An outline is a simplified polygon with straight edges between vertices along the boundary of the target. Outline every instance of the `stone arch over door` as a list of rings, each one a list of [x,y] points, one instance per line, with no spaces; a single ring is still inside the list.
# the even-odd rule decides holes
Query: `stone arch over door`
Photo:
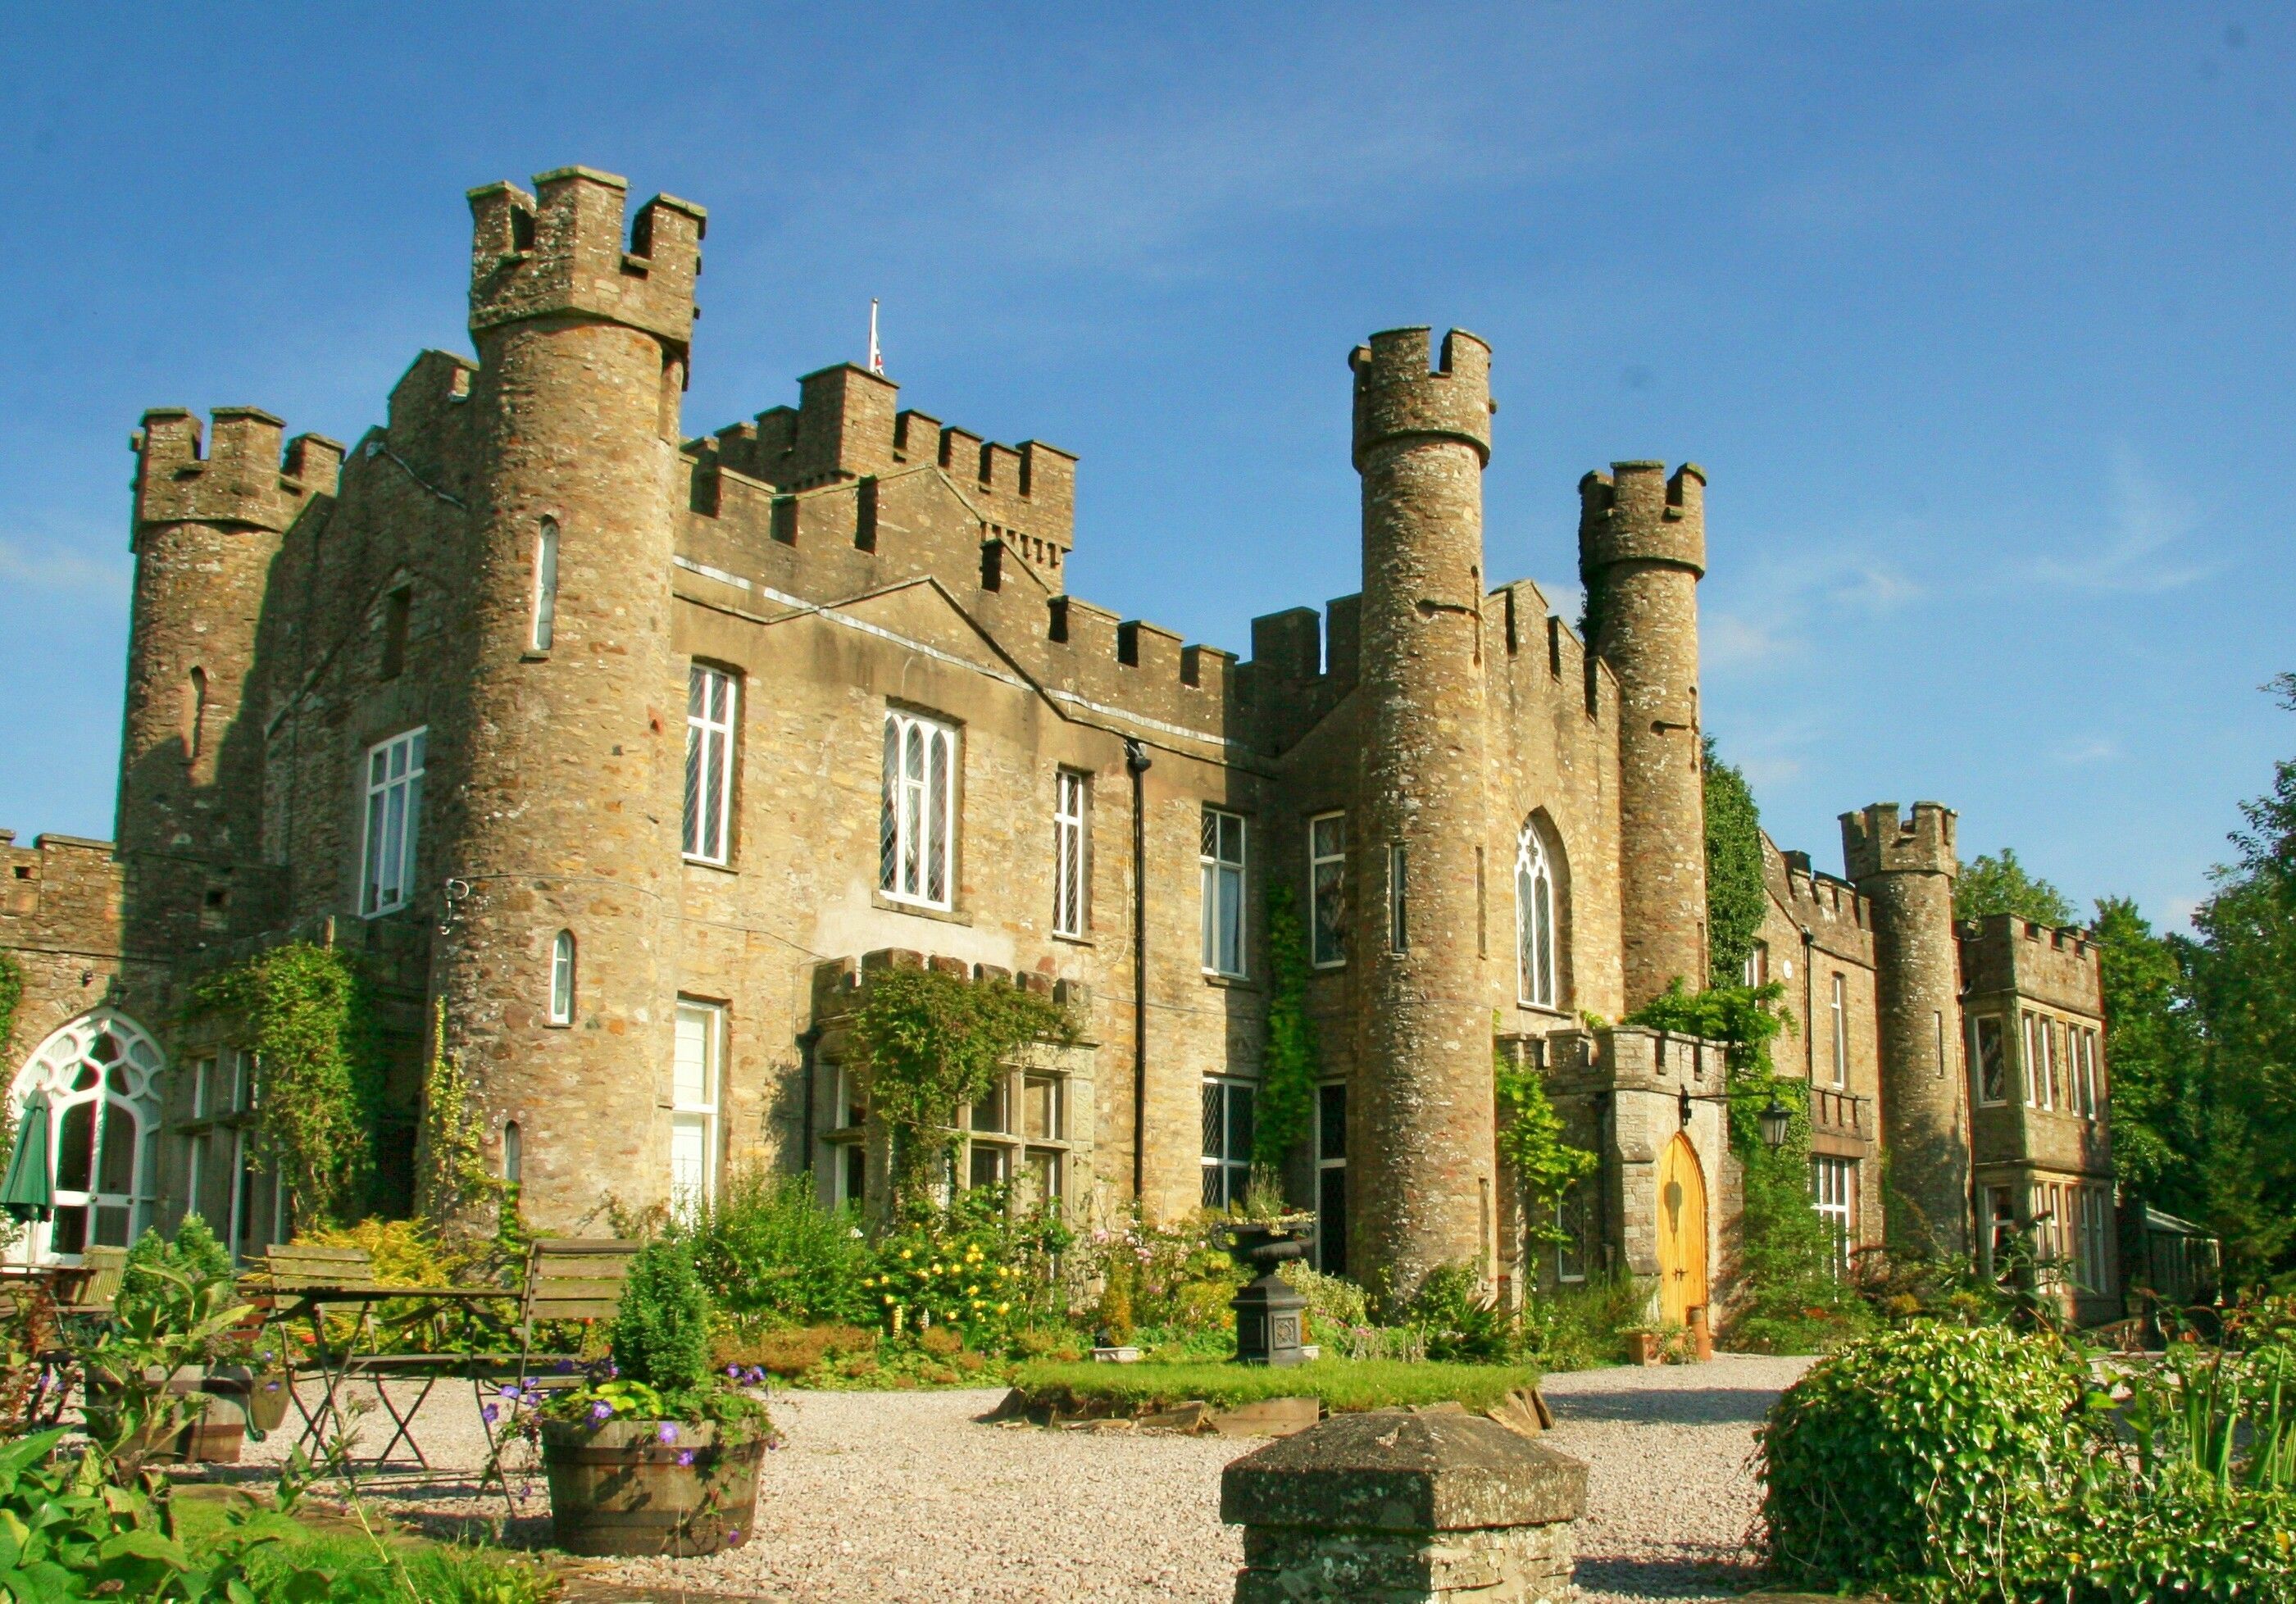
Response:
[[[1686,1327],[1691,1311],[1706,1306],[1709,1296],[1707,1190],[1701,1161],[1686,1133],[1676,1133],[1662,1153],[1658,1171],[1658,1254],[1660,1272],[1660,1311],[1662,1319]]]
[[[29,1251],[35,1261],[76,1263],[89,1246],[127,1246],[152,1220],[157,1183],[164,1055],[151,1033],[115,1008],[101,1007],[67,1024],[47,1037],[12,1079],[11,1110],[20,1121],[27,1101],[38,1090],[47,1093],[57,1212],[50,1222],[32,1225]]]

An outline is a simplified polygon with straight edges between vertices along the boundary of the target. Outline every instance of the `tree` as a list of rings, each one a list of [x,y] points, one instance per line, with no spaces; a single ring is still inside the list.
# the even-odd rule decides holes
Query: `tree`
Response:
[[[2105,1058],[2111,1077],[2114,1159],[2122,1180],[2172,1213],[2195,1212],[2202,1207],[2193,1159],[2195,1142],[2190,1114],[2202,1089],[2199,1069],[2201,1041],[2178,944],[2155,934],[2131,898],[2110,896],[2098,900],[2095,917],[2105,1020]]]
[[[2052,926],[2070,925],[2075,915],[2072,904],[2053,883],[2029,874],[2013,849],[2005,847],[1998,855],[1982,855],[1964,866],[1955,888],[1955,917],[1960,920],[1977,919],[2006,912],[2033,922]]]
[[[1767,907],[1758,806],[1741,771],[1719,758],[1710,734],[1703,744],[1703,790],[1710,979],[1718,986],[1739,984]]]

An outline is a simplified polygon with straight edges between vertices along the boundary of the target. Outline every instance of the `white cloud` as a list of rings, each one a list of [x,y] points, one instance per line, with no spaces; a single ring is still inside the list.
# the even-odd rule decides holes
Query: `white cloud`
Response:
[[[2115,449],[2105,502],[2103,538],[2088,540],[2071,555],[2039,557],[2026,567],[2026,576],[2035,580],[2087,591],[2148,593],[2179,588],[2208,577],[2217,565],[2186,560],[2178,551],[2199,527],[2202,510],[2196,500],[2178,487],[2152,476],[2133,451],[2124,446]]]
[[[1849,572],[1833,580],[1827,593],[1831,600],[1875,613],[1890,612],[1926,595],[1925,587],[1893,568],[1876,562],[1854,563]]]
[[[1701,646],[1704,667],[1724,670],[1766,667],[1790,657],[1801,651],[1802,642],[1769,621],[1753,620],[1734,613],[1717,611],[1707,614],[1701,623]]]
[[[44,544],[37,545],[11,537],[0,536],[0,577],[37,590],[86,593],[114,597],[127,592],[132,570],[125,561],[99,560],[76,551]]]
[[[2111,737],[2087,737],[2063,741],[2053,748],[2050,755],[2058,763],[2071,765],[2080,765],[2115,761],[2126,754],[2120,741]]]

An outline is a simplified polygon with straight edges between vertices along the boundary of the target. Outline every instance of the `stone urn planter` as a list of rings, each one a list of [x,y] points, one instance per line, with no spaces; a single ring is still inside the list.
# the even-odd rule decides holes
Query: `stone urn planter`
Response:
[[[1242,1222],[1226,1225],[1232,1258],[1256,1276],[1231,1300],[1236,1321],[1237,1363],[1283,1367],[1305,1363],[1302,1349],[1306,1298],[1280,1278],[1283,1264],[1305,1256],[1313,1215],[1268,1222]]]
[[[729,1442],[721,1428],[709,1424],[675,1425],[673,1440],[664,1442],[662,1422],[616,1420],[595,1425],[545,1420],[542,1425],[542,1454],[549,1488],[556,1546],[578,1555],[690,1557],[709,1554],[747,1543],[753,1526],[759,1464],[768,1444],[763,1434],[744,1434]]]

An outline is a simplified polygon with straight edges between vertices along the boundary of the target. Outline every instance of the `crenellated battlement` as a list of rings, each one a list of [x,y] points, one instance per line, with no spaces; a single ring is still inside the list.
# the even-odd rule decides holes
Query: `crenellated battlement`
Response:
[[[129,444],[137,457],[134,506],[137,538],[147,526],[201,522],[284,531],[313,495],[333,496],[337,491],[346,447],[327,437],[307,433],[285,440],[283,421],[255,407],[215,408],[204,453],[200,420],[185,408],[156,408],[145,413]]]
[[[1445,335],[1438,364],[1430,369],[1431,329],[1423,325],[1380,331],[1349,353],[1349,363],[1354,373],[1354,462],[1361,470],[1371,449],[1391,439],[1439,438],[1469,444],[1487,463],[1490,449],[1490,417],[1496,409],[1488,394],[1490,348],[1478,337],[1456,328]]]
[[[1789,919],[1809,930],[1871,932],[1871,901],[1849,881],[1814,870],[1806,851],[1781,852],[1771,847],[1764,855],[1772,892],[1784,904]]]
[[[628,182],[619,176],[577,165],[537,175],[532,195],[506,181],[482,186],[467,193],[473,221],[469,324],[473,334],[506,323],[542,316],[585,314],[651,332],[684,351],[697,312],[693,298],[707,220],[704,208],[661,194],[645,202],[624,229]]]
[[[2005,912],[1956,922],[1955,932],[1964,981],[1972,996],[2007,990],[2057,1007],[2095,1015],[2102,1012],[2101,950],[2093,931],[2075,927],[2051,927]]]
[[[1581,511],[1579,536],[1581,573],[1591,582],[1599,569],[1621,561],[1660,562],[1678,566],[1702,576],[1705,567],[1703,516],[1704,471],[1695,463],[1684,463],[1669,477],[1662,461],[1613,462],[1609,476],[1591,471],[1578,481]]]
[[[1936,802],[1916,802],[1911,818],[1901,822],[1899,805],[1875,803],[1858,812],[1841,814],[1846,872],[1852,881],[1861,881],[1872,875],[1894,872],[1931,872],[1953,878],[1958,874],[1956,839],[1956,814]]]
[[[687,454],[706,466],[719,465],[787,495],[931,468],[944,472],[981,519],[985,533],[1047,575],[1058,575],[1072,545],[1077,456],[1037,440],[1005,446],[913,409],[897,409],[898,386],[881,374],[846,362],[800,377],[799,406],[774,407],[687,445]]]
[[[1005,985],[1054,1000],[1082,1022],[1090,1019],[1091,988],[1081,981],[1058,978],[1049,971],[1013,970],[1004,967],[906,949],[874,949],[859,956],[831,959],[815,962],[812,971],[812,1009],[815,1020],[824,1022],[838,1018],[857,1004],[878,977],[895,970],[931,970],[981,984]]]

